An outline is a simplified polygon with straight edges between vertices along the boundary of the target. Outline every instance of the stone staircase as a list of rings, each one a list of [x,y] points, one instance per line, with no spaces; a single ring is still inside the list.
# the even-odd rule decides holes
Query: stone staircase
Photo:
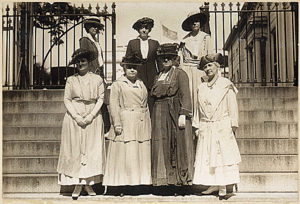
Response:
[[[298,182],[297,178],[298,162],[297,138],[298,132],[298,87],[240,87],[238,97],[240,125],[236,135],[242,158],[240,169],[241,182],[238,186],[241,193],[249,193],[272,192],[289,193],[298,191]],[[27,91],[3,91],[3,192],[7,198],[15,194],[50,193],[60,193],[60,187],[57,183],[57,174],[56,169],[60,145],[60,136],[63,117],[66,110],[63,103],[63,90],[29,90]]]

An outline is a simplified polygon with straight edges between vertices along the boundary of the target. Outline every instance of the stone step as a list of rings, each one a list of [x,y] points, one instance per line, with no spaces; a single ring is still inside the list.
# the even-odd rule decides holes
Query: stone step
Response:
[[[274,173],[278,172],[285,173],[293,173],[297,172],[298,168],[297,163],[298,163],[298,159],[297,155],[242,155],[242,161],[239,166],[240,172],[243,173]],[[3,173],[16,174],[53,174],[57,173],[56,169],[57,169],[58,156],[44,157],[7,157],[3,156]]]
[[[33,101],[17,101],[3,102],[3,113],[58,113],[62,113],[67,112],[63,102],[63,99],[56,101],[52,100],[40,101],[41,100]],[[298,99],[292,98],[249,98],[251,99],[245,98],[242,99],[237,99],[238,103],[239,111],[247,111],[266,110],[270,111],[283,110],[287,111],[288,110],[298,110]]]
[[[59,140],[60,142],[61,136],[62,124],[58,125],[60,126],[46,127],[8,127],[10,126],[3,127],[3,140],[17,141],[21,140],[38,140],[36,141],[43,140],[41,141],[50,140]]]
[[[63,101],[21,101],[17,102],[4,102],[2,108],[3,106],[3,112],[4,114],[9,113],[65,113],[66,111]]]
[[[239,192],[293,192],[298,191],[298,173],[241,173],[240,176],[240,182],[238,186]]]
[[[3,102],[7,102],[26,101],[62,101],[63,99],[64,94],[64,90],[62,89],[54,89],[40,90],[37,89],[33,90],[21,90],[7,91],[3,91]]]
[[[125,194],[125,196],[121,198],[118,196],[116,194],[118,187],[108,187],[106,195],[102,195],[103,189],[100,188],[100,190],[96,189],[97,195],[95,196],[80,196],[76,202],[84,203],[121,203],[119,202],[128,203],[161,203],[165,202],[172,203],[220,203],[219,197],[214,195],[206,195],[200,196],[192,194],[190,195],[180,196],[174,197],[171,193],[169,196],[153,195],[152,192],[151,187],[142,194],[138,193],[130,194]],[[247,204],[256,203],[297,203],[298,199],[298,193],[292,193],[288,192],[280,193],[282,192],[260,193],[261,192],[250,193],[234,192],[233,194],[229,194],[226,198],[226,202],[233,203],[249,203]],[[53,193],[28,193],[24,194],[20,193],[13,193],[3,194],[3,198],[4,202],[13,200],[39,200],[41,201],[46,200],[57,201],[69,203],[71,199],[71,193],[74,188],[73,186],[68,192],[63,194]],[[207,187],[194,186],[190,188],[193,189],[193,192],[199,192],[203,191],[207,189]],[[57,203],[59,202],[52,202]]]
[[[268,122],[293,123],[298,122],[298,111],[296,110],[272,110],[274,111],[268,110],[256,110],[252,111],[239,111],[239,124],[254,124]]]
[[[23,126],[40,127],[47,126],[45,127],[54,126],[61,126],[65,113],[46,113],[48,114],[42,113],[28,113],[12,114],[8,114],[8,113],[3,115],[3,126]]]
[[[3,157],[20,157],[18,156],[26,157],[30,157],[34,156],[35,157],[40,156],[38,157],[49,156],[58,156],[60,151],[60,141],[4,141],[3,144]]]
[[[298,153],[298,140],[296,139],[237,139],[237,143],[241,154],[258,155],[265,154],[269,155],[273,154],[278,155],[288,155],[292,154],[293,155],[297,155]]]
[[[238,91],[237,97],[240,98],[298,98],[298,87],[237,87]]]
[[[298,122],[289,122],[291,123],[272,121],[264,121],[266,122],[257,123],[239,124],[239,127],[236,132],[236,137],[239,138],[298,138]]]
[[[254,155],[297,155],[298,151],[297,147],[298,141],[297,139],[237,139],[238,146],[241,154]],[[22,155],[23,157],[42,156],[58,156],[60,149],[60,141],[59,140],[55,141],[3,141],[3,157],[17,157]],[[108,140],[106,140],[106,145],[108,145]]]
[[[298,173],[240,173],[240,182],[238,185],[239,192],[263,192],[261,193],[270,192],[298,192]],[[60,193],[60,187],[57,183],[58,175],[56,174],[3,174],[3,193]]]
[[[298,108],[298,98],[237,98],[238,107],[239,111],[244,111],[263,110],[297,110]]]
[[[263,173],[261,172],[270,173],[296,173],[298,170],[298,155],[241,155],[242,159],[242,161],[239,165],[239,169],[241,173]]]
[[[237,130],[236,134],[236,138],[244,138],[248,139],[251,138],[255,139],[268,138],[298,138],[298,122],[290,123],[283,123],[271,121],[271,122],[258,123],[254,124],[240,124]],[[44,126],[37,127],[33,127],[23,126],[24,127],[16,126],[3,126],[3,140],[60,140],[61,135],[62,123],[57,126],[47,127],[47,124],[44,124]]]
[[[30,127],[39,126],[57,126],[61,125],[65,113],[7,113],[3,115],[3,127],[10,126],[32,126]],[[298,123],[298,111],[294,110],[276,110],[272,111],[262,110],[257,110],[255,111],[239,111],[239,125],[249,124],[268,123],[274,122],[278,123]]]

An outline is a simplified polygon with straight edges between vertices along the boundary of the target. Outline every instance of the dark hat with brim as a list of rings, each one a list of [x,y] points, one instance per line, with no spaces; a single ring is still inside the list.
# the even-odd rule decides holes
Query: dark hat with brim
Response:
[[[224,59],[221,53],[215,53],[213,54],[209,54],[205,56],[202,56],[200,59],[200,61],[198,69],[203,70],[205,65],[208,63],[213,62],[218,62],[220,65],[224,63],[223,62]]]
[[[83,22],[84,26],[89,25],[91,25],[97,27],[101,30],[105,29],[104,28],[104,25],[101,23],[100,18],[94,17],[88,17],[90,18],[86,18]]]
[[[154,20],[150,18],[146,17],[143,18],[138,20],[133,24],[132,28],[138,31],[141,27],[145,26],[146,27],[150,27],[148,28],[152,29],[154,25]]]
[[[85,49],[80,48],[76,50],[75,50],[73,54],[72,55],[72,59],[69,63],[68,66],[72,64],[78,63],[77,62],[78,60],[82,58],[86,58],[88,61],[92,61],[96,59],[97,59],[98,55],[98,53],[93,51],[89,51]]]
[[[182,25],[182,29],[185,31],[192,31],[191,26],[190,22],[191,23],[194,19],[199,19],[201,28],[204,24],[205,24],[207,20],[207,15],[202,12],[193,12],[189,14],[188,14],[187,18],[183,21]]]
[[[133,53],[133,54],[125,56],[122,58],[122,62],[119,64],[123,67],[125,65],[136,66],[140,66],[142,64],[143,60],[138,57],[137,53]]]
[[[157,50],[157,55],[158,57],[168,55],[174,56],[178,56],[178,54],[179,44],[175,43],[166,43],[161,45],[160,45]]]

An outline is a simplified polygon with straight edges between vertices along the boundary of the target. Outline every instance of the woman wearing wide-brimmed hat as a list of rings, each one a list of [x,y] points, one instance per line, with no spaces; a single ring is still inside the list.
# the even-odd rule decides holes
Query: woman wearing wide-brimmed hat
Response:
[[[192,113],[194,114],[197,101],[197,88],[201,81],[201,77],[206,74],[201,70],[197,69],[201,57],[209,53],[212,53],[212,46],[213,46],[211,38],[209,34],[202,31],[205,25],[209,28],[207,13],[201,12],[191,12],[183,22],[182,27],[183,30],[189,32],[182,40],[180,44],[180,49],[179,53],[180,59],[180,65],[183,70],[187,73],[189,80],[189,86],[191,95],[192,107]],[[192,136],[191,141],[187,141],[187,148],[190,149],[194,147],[195,132]],[[188,156],[189,163],[194,163],[195,157],[195,148],[194,151],[190,154]]]
[[[93,51],[98,53],[98,57],[90,63],[90,71],[99,75],[103,78],[104,78],[104,74],[103,65],[104,65],[103,54],[101,46],[97,39],[96,34],[100,33],[98,32],[104,30],[104,26],[101,22],[99,17],[96,17],[92,16],[94,17],[89,17],[84,20],[83,23],[85,30],[87,34],[81,38],[80,37],[79,43],[80,41],[80,48],[87,49],[85,50]]]
[[[199,69],[203,69],[207,76],[205,81],[199,85],[198,90],[197,104],[194,119],[193,126],[197,129],[196,134],[198,137],[193,184],[211,186],[201,194],[210,194],[217,191],[221,197],[226,195],[226,185],[235,184],[239,182],[239,163],[241,162],[241,158],[235,136],[235,132],[238,127],[238,109],[236,95],[238,91],[232,82],[226,78],[219,76],[217,72],[220,65],[223,61],[221,53],[217,53],[204,56],[200,59]]]
[[[192,182],[192,175],[189,168],[194,166],[190,163],[189,165],[188,156],[193,149],[187,149],[186,141],[188,137],[192,138],[192,132],[191,119],[192,115],[191,102],[188,77],[184,70],[178,66],[178,51],[179,45],[175,43],[173,44],[167,43],[162,45],[158,48],[157,55],[163,66],[159,74],[155,79],[154,84],[152,88],[151,93],[155,100],[152,118],[151,117],[152,125],[152,182],[154,186],[179,185],[190,185]]]
[[[147,89],[143,82],[137,77],[138,71],[138,67],[141,66],[141,60],[135,55],[126,55],[121,62],[125,74],[112,83],[110,98],[110,111],[112,119],[113,129],[112,127],[107,138],[109,139],[109,146],[107,156],[107,161],[103,185],[108,186],[124,186],[128,185],[132,186],[141,185],[151,185],[151,155],[150,151],[151,127],[149,109],[147,103],[148,96]],[[120,195],[122,196],[124,192],[122,191]]]
[[[149,93],[153,85],[154,78],[158,73],[157,62],[156,57],[157,59],[156,51],[159,45],[159,42],[151,38],[149,35],[154,25],[154,20],[148,17],[144,17],[136,21],[132,27],[132,28],[136,30],[139,34],[137,38],[129,41],[128,46],[126,51],[126,55],[130,55],[137,52],[138,57],[142,59],[142,65],[138,67],[138,78],[142,80],[146,87]],[[149,94],[148,101],[149,108],[151,115],[153,104],[153,99]]]
[[[76,185],[72,195],[73,199],[79,196],[82,189],[82,185],[85,185],[85,190],[90,195],[96,195],[91,186],[102,181],[105,165],[105,153],[104,128],[100,109],[103,103],[104,95],[104,87],[103,80],[100,76],[90,72],[89,66],[92,61],[97,58],[97,52],[90,51],[80,48],[73,53],[71,62],[68,64],[75,64],[78,71],[78,73],[72,76],[68,77],[65,88],[64,101],[67,111],[64,117],[63,121],[61,137],[61,142],[59,158],[57,170],[59,174],[59,184],[64,185]]]
[[[210,34],[201,31],[204,25],[207,24],[208,17],[206,13],[202,12],[193,12],[188,14],[187,18],[183,21],[182,26],[182,30],[189,32],[181,41],[181,48],[180,52],[181,60],[181,66],[183,70],[185,70],[188,75],[190,82],[190,87],[192,100],[193,114],[197,98],[197,88],[201,81],[201,77],[205,75],[203,71],[197,69],[201,57],[207,55],[208,53],[212,53],[213,46],[212,41]]]

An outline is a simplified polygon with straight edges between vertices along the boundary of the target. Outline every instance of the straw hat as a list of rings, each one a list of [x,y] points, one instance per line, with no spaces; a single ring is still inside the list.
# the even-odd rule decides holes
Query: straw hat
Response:
[[[201,27],[205,24],[207,20],[207,15],[202,12],[192,12],[188,14],[187,18],[183,21],[182,25],[182,29],[185,31],[192,31],[190,24],[194,19],[199,19],[200,21],[200,25]]]
[[[98,17],[93,16],[91,17],[86,18],[83,22],[85,28],[87,25],[94,25],[92,26],[97,27],[100,29],[98,30],[103,30],[104,28],[104,26],[101,22],[100,18]]]

